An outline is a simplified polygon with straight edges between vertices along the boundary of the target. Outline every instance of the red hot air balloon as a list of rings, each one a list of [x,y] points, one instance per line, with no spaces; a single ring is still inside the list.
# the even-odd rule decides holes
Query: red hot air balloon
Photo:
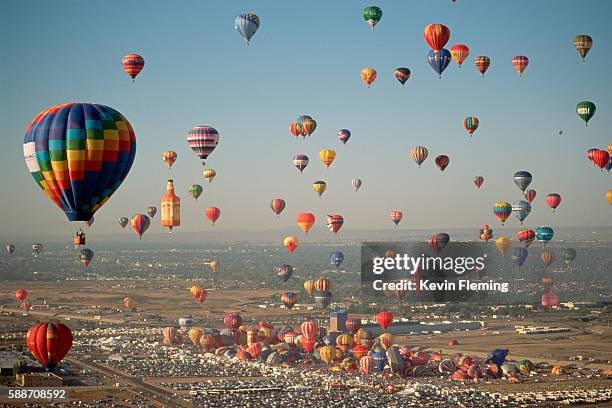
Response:
[[[477,56],[475,59],[475,65],[477,69],[481,74],[483,78],[485,73],[488,69],[490,65],[491,62],[489,57],[485,56]]]
[[[26,290],[22,289],[18,289],[17,291],[16,289],[15,295],[18,300],[23,302],[27,297],[28,294]]]
[[[461,67],[462,63],[466,60],[469,55],[469,49],[466,45],[460,44],[456,44],[451,47],[450,50],[453,60]]]
[[[449,157],[446,155],[440,155],[436,157],[435,162],[439,169],[443,172],[448,165],[450,160],[449,161]]]
[[[425,27],[423,34],[425,40],[432,50],[437,53],[445,46],[448,41],[450,37],[450,30],[445,25],[439,24],[430,24]]]
[[[598,149],[599,150],[594,151],[592,155],[592,160],[595,165],[601,169],[603,169],[608,163],[610,158],[609,154],[606,150],[602,150]]]
[[[281,214],[285,207],[285,201],[280,198],[276,198],[271,201],[270,206],[274,213],[278,216]]]
[[[517,72],[518,72],[521,77],[523,75],[522,74],[525,69],[528,65],[529,61],[528,57],[524,56],[514,56],[512,60],[512,64]]]
[[[550,293],[545,293],[542,295],[541,304],[544,307],[558,307],[560,303],[560,298],[558,294],[556,293],[548,292]]]
[[[314,224],[315,222],[315,218],[314,214],[310,213],[299,213],[296,218],[296,222],[302,231],[307,235],[308,232]]]
[[[559,194],[555,193],[550,193],[546,198],[546,202],[548,206],[552,208],[553,212],[554,212],[561,202],[561,197]]]
[[[535,198],[537,194],[535,190],[527,190],[525,193],[525,199],[531,204],[532,202]]]
[[[403,217],[403,213],[401,211],[393,210],[395,211],[391,211],[389,215],[391,219],[396,226],[399,224]]]
[[[142,70],[144,68],[145,62],[144,58],[138,54],[126,54],[122,59],[122,64],[124,72],[130,76],[134,82],[136,77]]]
[[[233,332],[237,331],[238,329],[242,324],[242,318],[239,314],[233,313],[225,315],[224,320],[224,324],[226,328]]]
[[[299,242],[297,238],[293,236],[289,236],[284,239],[283,244],[286,249],[292,254],[297,248],[299,244]]]
[[[477,188],[480,189],[481,185],[483,184],[485,179],[484,178],[483,176],[476,176],[474,179],[474,183]]]
[[[340,230],[343,225],[344,221],[343,217],[342,216],[337,214],[332,214],[334,215],[328,215],[326,220],[326,224],[329,230],[335,234]]]
[[[317,342],[316,338],[308,336],[303,336],[301,339],[301,344],[305,351],[309,353],[313,350]]]
[[[298,137],[301,135],[304,135],[304,132],[302,127],[299,123],[293,122],[295,123],[291,123],[290,127],[290,131],[293,136],[297,138]]]
[[[517,234],[517,237],[521,243],[522,243],[525,248],[528,248],[534,240],[536,236],[534,231],[530,229],[522,229],[524,230],[520,230]]]
[[[377,312],[376,319],[377,323],[384,329],[382,330],[386,329],[392,324],[393,320],[393,315],[388,311],[382,311],[378,313]]]
[[[312,321],[304,321],[300,326],[300,331],[304,337],[315,337],[315,336],[318,332],[318,327],[316,323]]]
[[[39,323],[28,330],[26,337],[26,342],[28,347],[34,358],[49,370],[52,371],[66,355],[72,346],[73,339],[71,331],[68,327],[61,323],[57,322],[51,322],[47,323]]]
[[[213,226],[219,217],[220,215],[220,209],[216,207],[208,207],[205,211],[206,216]]]

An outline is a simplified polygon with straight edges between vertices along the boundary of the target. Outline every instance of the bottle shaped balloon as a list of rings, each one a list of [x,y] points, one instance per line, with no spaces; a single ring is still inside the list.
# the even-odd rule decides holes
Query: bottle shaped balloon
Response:
[[[180,226],[180,198],[175,194],[174,189],[173,180],[169,179],[167,185],[167,189],[165,195],[161,199],[161,220],[160,225],[169,228],[170,232],[172,231],[173,227]]]

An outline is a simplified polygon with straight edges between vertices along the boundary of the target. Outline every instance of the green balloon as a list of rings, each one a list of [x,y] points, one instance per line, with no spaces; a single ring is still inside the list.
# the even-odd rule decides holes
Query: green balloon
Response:
[[[363,16],[368,24],[373,30],[380,20],[381,20],[383,12],[382,9],[376,6],[367,6],[363,11]]]
[[[195,184],[190,186],[189,185],[188,191],[191,196],[195,199],[197,200],[202,193],[203,192],[203,188],[201,185]]]
[[[596,111],[596,107],[595,104],[589,101],[582,101],[577,104],[576,109],[577,114],[585,121],[585,127],[588,123],[588,121],[592,118]]]

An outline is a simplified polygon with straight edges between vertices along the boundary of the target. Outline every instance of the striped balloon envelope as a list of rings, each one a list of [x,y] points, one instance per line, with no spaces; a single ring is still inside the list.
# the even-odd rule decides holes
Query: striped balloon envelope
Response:
[[[472,116],[468,116],[464,118],[463,124],[464,128],[469,135],[471,136],[475,132],[479,125],[479,121],[478,118]]]
[[[144,68],[145,62],[144,58],[138,54],[132,53],[125,55],[122,59],[122,66],[125,73],[129,75],[132,79],[134,81],[136,77],[142,70]]]
[[[415,146],[411,151],[411,155],[413,159],[419,166],[419,168],[424,161],[425,161],[428,156],[428,151],[426,147],[420,146]]]
[[[90,103],[69,103],[51,107],[40,112],[27,127],[23,145],[24,158],[31,174],[40,187],[66,215],[70,221],[89,221],[93,215],[112,195],[120,186],[130,170],[136,153],[136,143],[135,134],[130,124],[122,114],[112,108],[102,105]]]
[[[217,130],[210,126],[195,126],[188,132],[187,139],[188,145],[201,160],[203,165],[208,157],[214,150],[217,146],[219,142],[219,134]]]
[[[400,211],[394,210],[389,213],[389,215],[391,219],[396,226],[399,224],[403,217],[403,213]]]

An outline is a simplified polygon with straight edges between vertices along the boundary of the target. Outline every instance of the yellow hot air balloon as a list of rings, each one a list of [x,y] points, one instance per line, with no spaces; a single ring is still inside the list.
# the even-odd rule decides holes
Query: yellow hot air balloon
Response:
[[[211,267],[212,272],[216,273],[218,270],[219,266],[219,262],[217,260],[213,260],[209,263],[210,269]]]
[[[511,241],[508,237],[504,236],[502,236],[495,241],[495,243],[497,250],[503,255],[505,255],[510,251],[511,247]]]
[[[377,76],[377,73],[375,69],[371,67],[367,67],[362,69],[361,74],[362,81],[370,87],[375,80]]]
[[[326,363],[328,363],[332,362],[335,358],[337,354],[336,348],[329,346],[324,346],[320,348],[319,353],[322,361]]]
[[[313,190],[321,197],[324,192],[325,192],[327,185],[325,181],[317,180],[319,181],[315,181],[312,186]]]
[[[212,182],[216,175],[216,171],[213,169],[205,169],[203,172],[203,177],[207,179],[209,183]]]
[[[612,205],[612,190],[608,190],[606,193],[606,198],[609,204]]]
[[[304,288],[307,294],[311,297],[313,292],[314,286],[314,280],[310,279],[304,282]]]
[[[392,334],[388,333],[384,333],[380,335],[379,335],[377,339],[378,343],[381,345],[384,350],[387,350],[391,345],[392,347],[393,343],[394,339]]]
[[[328,149],[324,149],[319,152],[319,157],[325,168],[327,168],[332,164],[336,157],[336,153],[334,150]]]
[[[193,285],[190,289],[191,296],[195,298],[202,293],[204,289],[199,285]]]
[[[203,333],[202,329],[193,327],[195,328],[191,328],[188,332],[188,336],[195,346],[199,343]]]

